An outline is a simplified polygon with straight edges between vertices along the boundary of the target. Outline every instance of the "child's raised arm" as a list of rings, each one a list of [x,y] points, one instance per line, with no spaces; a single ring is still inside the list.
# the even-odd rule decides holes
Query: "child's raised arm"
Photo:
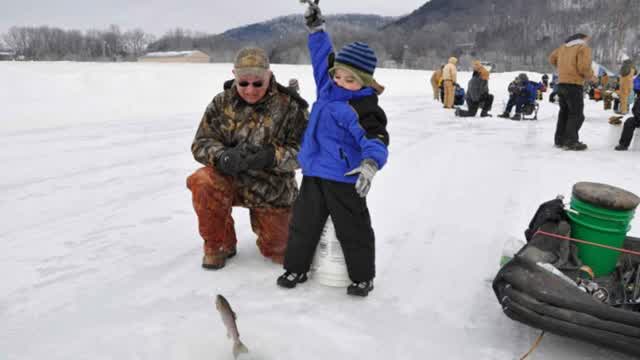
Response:
[[[310,33],[308,40],[308,45],[314,73],[314,77],[316,84],[317,90],[319,90],[328,83],[329,79],[328,69],[329,71],[329,56],[333,51],[333,47],[329,35],[325,32],[324,19],[318,6],[318,1],[308,1],[309,6],[305,13],[305,24]]]
[[[334,52],[330,37],[325,31],[319,31],[309,35],[308,43],[317,90],[319,90],[325,86],[330,80],[328,71],[329,69],[329,56]]]

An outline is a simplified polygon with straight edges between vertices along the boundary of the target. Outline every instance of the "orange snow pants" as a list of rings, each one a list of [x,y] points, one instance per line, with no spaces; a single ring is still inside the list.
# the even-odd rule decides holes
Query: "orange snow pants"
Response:
[[[237,241],[234,226],[234,221],[231,215],[232,208],[235,204],[235,194],[234,181],[232,177],[222,175],[211,167],[202,167],[187,178],[187,187],[192,191],[192,201],[198,220],[199,232],[204,241],[204,251],[208,254],[217,254],[221,252],[228,252],[236,247]],[[257,235],[257,245],[261,253],[266,257],[277,263],[283,262],[288,236],[291,208],[250,208],[250,219],[253,232]]]

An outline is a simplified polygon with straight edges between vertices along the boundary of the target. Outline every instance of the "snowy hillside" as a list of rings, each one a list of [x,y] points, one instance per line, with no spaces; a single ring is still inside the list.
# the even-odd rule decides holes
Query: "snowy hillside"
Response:
[[[311,281],[289,292],[274,285],[281,268],[260,257],[245,209],[234,209],[239,246],[238,255],[220,272],[201,270],[201,243],[185,178],[198,167],[188,150],[204,108],[232,73],[229,64],[195,64],[0,63],[0,100],[0,165],[0,275],[0,360],[139,359],[232,359],[231,345],[214,305],[214,294],[224,294],[237,313],[240,336],[251,352],[242,359],[280,360],[349,359],[517,359],[531,347],[539,332],[504,317],[489,284],[497,269],[503,243],[510,238],[523,238],[523,231],[540,202],[569,192],[576,181],[606,182],[640,193],[638,152],[613,152],[620,129],[609,125],[601,103],[587,102],[587,118],[580,137],[591,148],[585,152],[566,152],[552,147],[557,106],[544,101],[538,122],[515,122],[498,118],[459,119],[430,98],[429,72],[378,70],[377,79],[388,88],[380,100],[388,115],[391,140],[389,164],[375,178],[369,201],[377,242],[377,287],[366,300],[347,297],[344,289],[329,288]],[[591,345],[548,334],[530,360],[631,359]],[[274,66],[275,75],[284,83],[291,77],[299,77],[303,95],[310,100],[315,92],[309,66]],[[515,73],[493,74],[489,87],[497,98],[492,113],[497,116],[506,100],[506,86]],[[640,236],[640,219],[634,219],[632,233]],[[461,82],[465,87],[470,74],[461,73]]]

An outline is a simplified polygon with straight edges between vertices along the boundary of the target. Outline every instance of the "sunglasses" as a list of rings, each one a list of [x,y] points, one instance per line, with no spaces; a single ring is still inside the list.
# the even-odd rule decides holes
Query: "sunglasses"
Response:
[[[249,87],[247,86],[251,85],[255,88],[260,88],[264,85],[264,81],[260,80],[251,82],[245,81],[241,81],[237,83],[238,85],[239,86],[244,88],[245,87]]]

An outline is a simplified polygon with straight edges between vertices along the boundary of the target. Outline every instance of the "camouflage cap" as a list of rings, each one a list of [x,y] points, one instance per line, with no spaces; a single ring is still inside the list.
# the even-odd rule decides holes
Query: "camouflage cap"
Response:
[[[255,47],[244,47],[237,54],[234,63],[234,69],[237,76],[253,75],[260,76],[264,76],[269,69],[269,60],[267,54],[263,49]]]

